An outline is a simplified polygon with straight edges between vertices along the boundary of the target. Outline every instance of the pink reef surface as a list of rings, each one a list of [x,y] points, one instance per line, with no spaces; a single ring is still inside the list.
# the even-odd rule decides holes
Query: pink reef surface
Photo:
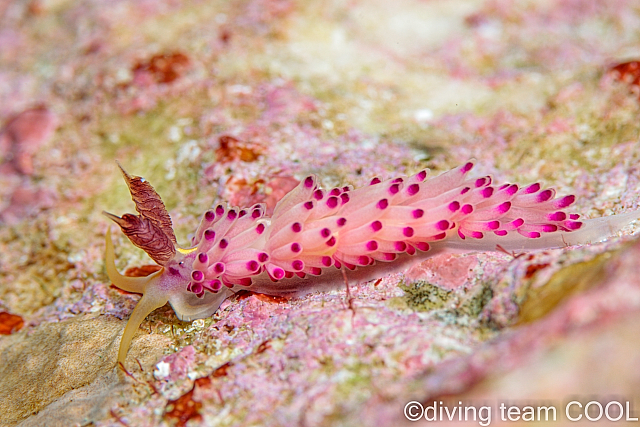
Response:
[[[308,2],[291,0],[194,1],[31,0],[0,2],[0,401],[0,426],[371,426],[451,424],[448,420],[409,422],[404,414],[405,404],[492,407],[491,425],[518,423],[500,420],[499,405],[557,407],[556,425],[573,425],[563,410],[570,400],[630,403],[640,415],[640,247],[634,223],[604,243],[525,253],[486,252],[435,256],[407,270],[344,289],[289,300],[244,291],[230,298],[211,318],[181,323],[168,305],[152,312],[135,336],[124,373],[115,366],[120,335],[139,296],[111,287],[103,268],[104,238],[108,224],[100,211],[128,212],[134,210],[114,161],[151,182],[167,204],[179,242],[188,243],[203,211],[222,201],[245,206],[264,201],[270,208],[308,173],[318,174],[322,186],[365,185],[373,176],[387,178],[430,168],[435,175],[475,157],[477,174],[492,174],[496,180],[526,184],[541,180],[565,194],[577,195],[576,211],[589,218],[637,209],[640,192],[640,65],[640,10],[632,0],[497,0]],[[137,275],[151,261],[116,232],[117,268]]]

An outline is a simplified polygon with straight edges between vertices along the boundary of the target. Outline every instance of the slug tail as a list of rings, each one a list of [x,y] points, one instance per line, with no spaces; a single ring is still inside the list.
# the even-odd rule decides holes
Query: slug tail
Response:
[[[582,225],[579,229],[568,232],[557,231],[552,233],[544,233],[538,238],[532,239],[517,233],[510,233],[504,237],[488,233],[481,239],[462,239],[457,235],[450,232],[447,239],[432,243],[433,248],[441,248],[446,251],[453,252],[486,251],[496,251],[498,246],[509,251],[525,251],[567,247],[568,246],[590,244],[599,242],[614,236],[626,226],[635,220],[640,219],[640,210],[636,210],[625,213],[590,219],[581,219]]]
[[[127,353],[133,338],[143,320],[152,312],[156,309],[165,305],[168,301],[168,299],[158,287],[159,280],[150,280],[144,290],[144,294],[135,307],[127,323],[121,339],[118,355],[118,361],[123,367]],[[154,274],[154,276],[163,271],[161,269],[160,272]]]
[[[143,293],[146,285],[151,279],[150,276],[144,277],[130,277],[120,274],[117,269],[115,263],[115,256],[114,247],[111,236],[111,229],[108,227],[105,239],[106,246],[105,251],[105,264],[107,275],[112,283],[119,288],[128,292],[139,293]]]

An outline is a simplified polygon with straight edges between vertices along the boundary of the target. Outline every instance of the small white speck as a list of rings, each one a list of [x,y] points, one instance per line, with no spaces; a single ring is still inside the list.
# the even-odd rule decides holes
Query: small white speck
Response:
[[[244,94],[246,95],[251,94],[252,90],[253,89],[249,86],[245,85],[232,85],[228,87],[228,92],[231,94]]]
[[[187,375],[189,379],[194,380],[198,378],[198,374],[195,372],[188,372]]]
[[[363,109],[368,111],[373,109],[374,105],[374,103],[370,100],[362,100],[359,102],[359,106]]]
[[[127,68],[121,68],[116,71],[115,78],[117,83],[123,83],[131,80],[132,78],[132,72]]]
[[[375,149],[377,145],[377,142],[374,140],[368,139],[370,140],[365,140],[360,144],[360,148],[366,151],[371,151]]]
[[[165,179],[168,180],[172,180],[174,179],[176,175],[175,161],[172,157],[170,160],[169,158],[165,164],[165,168],[167,169],[167,174],[165,175]]]
[[[325,146],[320,147],[319,153],[326,156],[335,155],[337,151],[334,145],[327,145]]]
[[[433,119],[434,115],[433,111],[429,109],[419,109],[414,112],[414,119],[418,122],[425,122],[429,121]]]
[[[170,365],[163,361],[161,362],[160,362],[156,365],[156,369],[153,373],[155,378],[159,379],[163,379],[169,376],[170,372]]]
[[[71,254],[67,257],[67,261],[72,264],[78,263],[79,262],[83,260],[85,256],[85,252],[84,251],[80,251],[75,253]]]
[[[344,29],[340,28],[341,29],[334,30],[331,35],[331,41],[333,45],[334,46],[339,47],[337,46],[342,47],[345,43],[347,39],[347,35]]]
[[[343,383],[347,381],[348,381],[354,377],[354,374],[350,372],[346,371],[341,371],[336,374],[332,376],[331,381],[335,383]]]
[[[182,163],[185,161],[194,162],[198,157],[201,153],[201,150],[196,140],[189,140],[180,148],[177,154],[177,158],[176,160],[178,164]]]
[[[176,126],[171,126],[169,130],[169,139],[174,142],[178,142],[181,138],[182,137],[182,133],[180,128]]]
[[[483,37],[488,39],[495,40],[499,38],[503,34],[503,30],[502,26],[495,23],[488,23],[480,26],[478,30],[479,34]]]
[[[63,226],[72,224],[76,222],[77,220],[77,216],[75,215],[70,215],[66,216],[64,215],[59,215],[61,216],[56,217],[54,221],[56,225],[58,225]]]

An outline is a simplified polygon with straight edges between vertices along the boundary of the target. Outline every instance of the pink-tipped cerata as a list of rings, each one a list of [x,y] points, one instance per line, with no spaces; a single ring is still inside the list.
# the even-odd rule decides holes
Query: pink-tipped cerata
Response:
[[[328,268],[365,266],[394,260],[398,254],[430,250],[429,243],[451,239],[483,239],[489,235],[506,237],[513,233],[536,240],[544,234],[558,231],[571,232],[582,225],[562,210],[574,202],[573,195],[555,199],[554,189],[543,189],[538,183],[520,188],[517,184],[494,185],[491,177],[468,178],[475,164],[471,161],[462,166],[428,180],[426,170],[411,176],[387,180],[373,179],[369,186],[354,190],[347,187],[321,190],[314,176],[307,177],[278,204],[271,218],[267,217],[263,206],[257,205],[247,210],[253,214],[244,216],[236,215],[236,209],[219,206],[205,214],[194,238],[198,254],[192,267],[203,274],[192,275],[192,282],[219,281],[228,286],[248,284],[247,278],[264,274],[276,282],[302,273],[316,275]]]

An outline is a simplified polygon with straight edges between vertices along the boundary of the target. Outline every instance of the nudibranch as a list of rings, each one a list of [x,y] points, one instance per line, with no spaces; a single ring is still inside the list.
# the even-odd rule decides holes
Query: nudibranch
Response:
[[[190,321],[212,315],[226,298],[242,288],[275,296],[291,296],[337,287],[344,283],[343,271],[350,280],[363,281],[406,268],[417,261],[441,252],[495,251],[498,246],[507,250],[526,250],[559,247],[603,240],[639,216],[637,211],[601,218],[582,220],[578,214],[566,211],[576,201],[574,196],[557,197],[554,189],[544,188],[538,183],[522,186],[508,183],[495,185],[491,176],[469,178],[475,162],[470,162],[428,180],[428,169],[414,175],[385,180],[373,178],[368,186],[356,190],[348,186],[325,190],[319,187],[316,176],[308,176],[278,202],[272,215],[268,217],[264,203],[247,208],[236,208],[220,204],[205,212],[188,248],[178,248],[170,217],[159,195],[144,178],[129,175],[120,166],[138,213],[119,216],[104,212],[107,217],[116,222],[134,245],[142,249],[162,268],[148,277],[126,277],[116,270],[114,250],[109,229],[106,235],[106,271],[113,284],[126,291],[143,294],[127,322],[120,344],[118,361],[124,364],[129,345],[140,324],[149,313],[169,302],[179,319]]]

